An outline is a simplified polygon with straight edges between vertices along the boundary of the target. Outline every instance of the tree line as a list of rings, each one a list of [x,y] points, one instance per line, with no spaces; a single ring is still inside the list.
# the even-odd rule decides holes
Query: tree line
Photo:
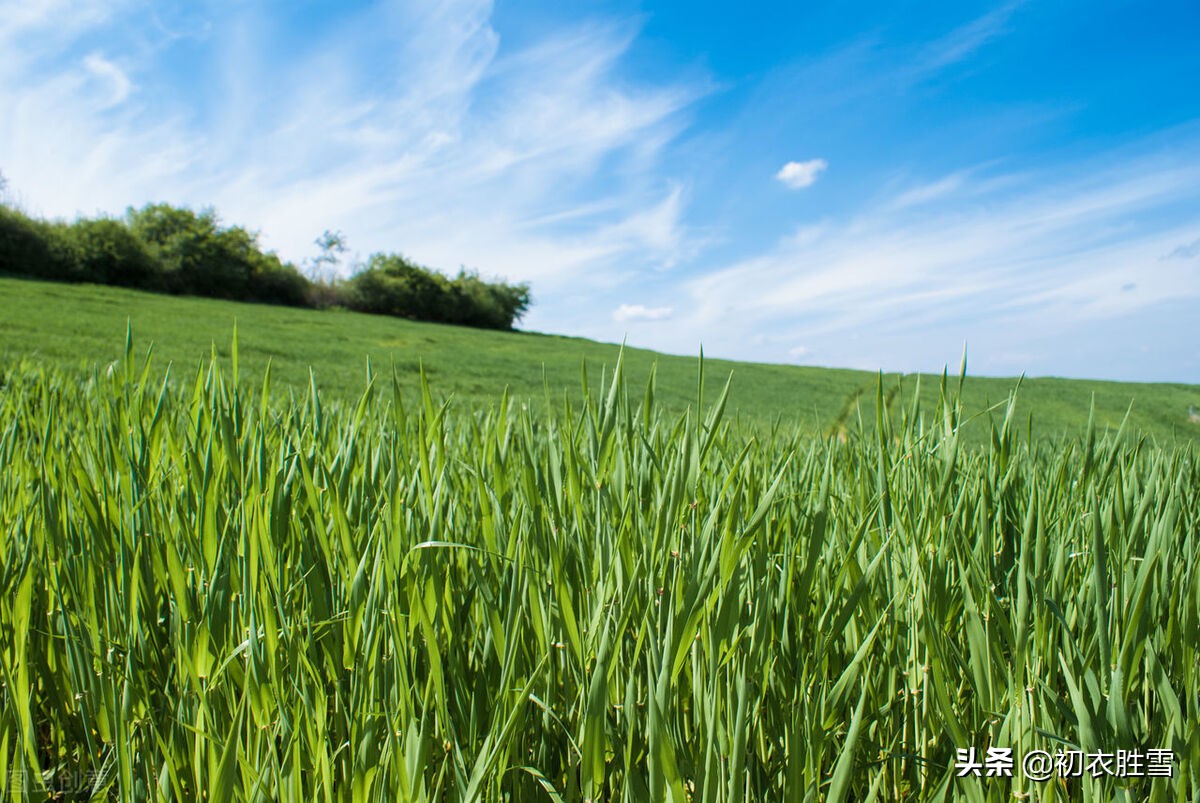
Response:
[[[531,302],[529,285],[484,281],[474,272],[463,270],[452,278],[393,253],[375,253],[348,278],[309,276],[260,245],[257,234],[238,225],[224,226],[212,209],[196,210],[159,203],[129,209],[123,217],[78,218],[73,222],[35,218],[8,204],[0,203],[0,274],[59,281],[95,283],[165,293],[314,308],[335,307],[426,321],[508,330],[523,316]],[[331,267],[345,246],[340,234],[327,232],[315,242],[323,249],[315,264]]]

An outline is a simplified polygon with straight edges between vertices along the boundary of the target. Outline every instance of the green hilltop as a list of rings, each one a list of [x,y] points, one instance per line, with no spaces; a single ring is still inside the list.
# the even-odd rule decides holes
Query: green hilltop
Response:
[[[312,375],[326,398],[354,398],[363,390],[368,359],[376,372],[396,371],[402,387],[415,393],[422,368],[436,395],[452,397],[455,405],[490,405],[506,390],[514,400],[540,404],[579,400],[583,380],[596,387],[616,360],[620,346],[582,339],[525,332],[483,330],[336,310],[313,310],[189,297],[176,297],[110,287],[0,278],[0,350],[7,370],[23,358],[62,368],[90,371],[122,356],[128,323],[139,354],[152,346],[156,371],[170,370],[176,379],[187,378],[215,352],[227,357],[236,324],[242,378],[261,378],[270,361],[273,387],[286,394],[288,387],[306,392]],[[704,405],[716,399],[730,374],[729,415],[757,427],[793,427],[815,434],[854,434],[860,418],[871,426],[880,375],[862,371],[704,359]],[[1093,400],[1095,428],[1117,430],[1128,411],[1127,432],[1159,441],[1200,441],[1200,424],[1188,420],[1189,405],[1200,405],[1200,385],[1148,384],[1029,377],[1020,384],[1015,418],[1024,430],[1032,416],[1034,435],[1075,437],[1085,433]],[[625,348],[625,372],[631,387],[640,392],[653,369],[657,401],[680,413],[697,401],[697,359]],[[962,397],[972,439],[986,438],[988,414],[999,425],[1016,379],[966,377]],[[909,408],[919,378],[922,413],[933,421],[942,376],[883,374],[883,393],[893,415]],[[959,381],[953,366],[950,381]]]

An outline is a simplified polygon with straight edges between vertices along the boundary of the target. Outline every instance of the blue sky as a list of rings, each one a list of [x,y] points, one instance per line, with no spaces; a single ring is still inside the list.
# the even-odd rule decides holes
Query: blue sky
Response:
[[[1200,383],[1200,5],[1194,2],[798,3],[730,5],[704,2],[415,0],[411,2],[123,2],[0,0],[0,163],[10,199],[34,214],[70,218],[161,201],[216,208],[224,220],[259,230],[263,243],[298,264],[317,256],[313,241],[325,228],[344,231],[354,259],[390,250],[451,273],[466,265],[488,276],[531,282],[536,302],[523,327],[665,350],[759,361],[910,371],[954,367],[967,343],[972,373],[1049,375]]]

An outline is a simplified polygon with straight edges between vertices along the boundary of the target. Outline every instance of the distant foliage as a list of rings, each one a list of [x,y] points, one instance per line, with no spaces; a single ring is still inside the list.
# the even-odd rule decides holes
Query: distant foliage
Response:
[[[510,329],[515,321],[521,319],[533,301],[528,283],[511,284],[483,282],[476,273],[462,270],[451,284],[457,309],[472,310],[474,320],[452,320],[451,322],[487,328]]]
[[[164,204],[153,204],[127,214],[129,229],[149,247],[162,267],[167,290],[174,293],[298,306],[304,305],[307,280],[290,265],[285,265],[274,253],[262,251],[256,235],[239,226],[222,228],[215,213],[210,209],[197,212]]]
[[[349,281],[346,298],[349,307],[357,310],[423,320],[443,320],[449,300],[448,283],[444,277],[436,276],[398,255],[375,254],[369,260],[365,268]]]
[[[103,218],[94,220],[81,219],[69,228],[69,236],[73,240],[79,262],[79,273],[82,280],[117,286],[155,290],[164,290],[165,282],[161,265],[146,243],[122,221]]]
[[[81,279],[81,266],[75,242],[69,235],[70,229],[65,225],[32,219],[5,206],[0,206],[0,273],[32,276],[37,278],[72,281]]]
[[[417,265],[399,255],[375,254],[368,260],[366,267],[347,282],[345,300],[350,309],[426,321],[457,324],[482,328],[509,329],[529,309],[530,291],[527,284],[514,285],[485,283],[474,273],[462,271],[452,280],[443,275]]]
[[[166,293],[319,308],[339,306],[370,313],[483,328],[511,329],[527,310],[531,301],[529,285],[483,282],[476,273],[462,271],[453,279],[394,254],[376,254],[350,279],[339,279],[333,274],[347,245],[343,234],[327,230],[316,242],[322,250],[309,277],[261,246],[257,234],[239,226],[224,226],[213,209],[195,210],[159,203],[128,210],[124,218],[79,219],[70,224],[36,219],[0,203],[0,274],[120,286]]]

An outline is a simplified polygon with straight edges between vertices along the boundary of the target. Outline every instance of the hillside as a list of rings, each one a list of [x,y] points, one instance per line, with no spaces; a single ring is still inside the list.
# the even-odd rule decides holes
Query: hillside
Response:
[[[153,343],[155,365],[181,376],[206,361],[213,347],[226,355],[236,322],[242,377],[260,377],[270,359],[275,388],[308,388],[310,368],[326,396],[349,398],[361,392],[368,358],[376,370],[396,369],[403,387],[414,388],[422,365],[435,391],[468,405],[491,403],[507,387],[512,396],[544,403],[547,387],[555,402],[580,396],[581,365],[594,386],[616,359],[618,346],[580,339],[531,333],[485,331],[340,311],[320,311],[161,295],[90,285],[71,285],[0,278],[0,352],[7,366],[24,357],[61,367],[87,369],[114,361],[122,352],[127,321],[131,325],[139,352]],[[706,397],[713,400],[732,371],[734,378],[729,403],[731,413],[763,426],[776,422],[814,432],[828,432],[840,418],[855,426],[855,399],[861,400],[864,419],[872,417],[877,375],[861,371],[705,360]],[[1082,434],[1094,393],[1097,428],[1116,428],[1132,402],[1130,429],[1162,441],[1178,438],[1200,442],[1200,426],[1188,422],[1188,405],[1200,403],[1200,387],[1180,384],[1142,384],[1039,378],[1025,380],[1019,391],[1018,419],[1024,424],[1032,412],[1035,435]],[[683,410],[696,399],[696,359],[627,348],[626,359],[630,384],[639,390],[655,365],[657,398],[669,409]],[[1006,399],[1016,380],[968,377],[962,394],[969,414]],[[901,393],[888,393],[893,408],[910,395],[918,377],[888,374],[883,377],[889,391],[901,382]],[[940,376],[920,376],[923,409],[933,411]],[[975,425],[971,433],[983,437],[986,428]]]

